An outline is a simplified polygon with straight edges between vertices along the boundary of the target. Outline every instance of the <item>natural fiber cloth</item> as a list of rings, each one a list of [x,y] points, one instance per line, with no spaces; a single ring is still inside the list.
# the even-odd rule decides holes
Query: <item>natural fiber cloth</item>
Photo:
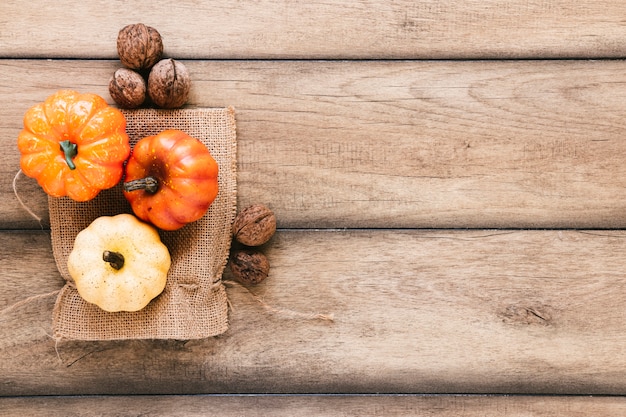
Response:
[[[54,337],[58,339],[93,340],[138,339],[175,339],[184,340],[204,338],[219,335],[228,329],[228,300],[221,278],[227,261],[231,242],[231,227],[236,211],[236,138],[234,110],[230,108],[219,109],[189,109],[167,110],[145,109],[124,111],[127,121],[127,130],[132,146],[142,137],[154,135],[165,129],[179,129],[200,140],[206,145],[219,167],[219,192],[206,214],[201,219],[173,232],[159,231],[161,238],[169,249],[172,261],[165,290],[141,311],[109,313],[83,300],[77,291],[67,269],[67,260],[77,234],[98,217],[132,212],[122,193],[121,185],[103,191],[93,200],[81,204],[68,198],[48,198],[53,252],[58,269],[66,282],[57,299],[53,314]]]

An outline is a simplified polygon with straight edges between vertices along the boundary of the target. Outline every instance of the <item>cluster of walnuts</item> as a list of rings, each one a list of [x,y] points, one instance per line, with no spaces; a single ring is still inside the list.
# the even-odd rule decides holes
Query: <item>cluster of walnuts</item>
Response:
[[[141,23],[126,26],[120,30],[117,40],[117,51],[123,67],[116,70],[109,83],[109,91],[112,98],[121,108],[131,109],[140,107],[149,101],[159,108],[170,109],[182,107],[188,99],[191,83],[189,73],[182,63],[170,58],[162,59],[163,45],[161,36],[157,30]],[[262,282],[269,275],[269,262],[259,247],[267,243],[276,231],[276,219],[274,214],[266,205],[256,204],[239,211],[232,226],[232,234],[236,245],[230,255],[229,264],[234,278],[243,284],[252,285]]]
[[[276,218],[273,212],[266,206],[262,204],[254,204],[240,211],[236,217],[232,227],[232,233],[234,240],[241,245],[233,250],[230,257],[229,265],[234,278],[243,284],[252,285],[262,282],[269,274],[269,263],[266,256],[259,248],[270,240],[276,230]]]
[[[161,36],[157,30],[141,23],[124,26],[119,32],[117,40],[117,49],[120,60],[123,66],[116,71],[109,82],[109,92],[114,101],[122,108],[131,109],[140,107],[149,100],[156,106],[161,108],[170,109],[182,107],[186,102],[190,93],[191,82],[188,70],[182,63],[171,58],[162,59],[163,51],[163,44]]]

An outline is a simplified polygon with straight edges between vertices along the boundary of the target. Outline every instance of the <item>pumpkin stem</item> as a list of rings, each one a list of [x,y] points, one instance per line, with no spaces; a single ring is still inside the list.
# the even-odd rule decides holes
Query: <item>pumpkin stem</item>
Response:
[[[103,253],[103,259],[104,261],[109,263],[114,269],[119,270],[124,266],[124,261],[125,261],[124,257],[121,253],[105,250]]]
[[[78,154],[77,145],[68,140],[60,141],[60,149],[64,154],[65,160],[70,170],[76,169],[76,165],[73,163],[73,158]]]
[[[151,194],[155,194],[158,189],[159,183],[155,177],[149,176],[148,177],[134,180],[128,182],[124,182],[123,187],[124,191],[129,192],[139,190],[143,190]]]

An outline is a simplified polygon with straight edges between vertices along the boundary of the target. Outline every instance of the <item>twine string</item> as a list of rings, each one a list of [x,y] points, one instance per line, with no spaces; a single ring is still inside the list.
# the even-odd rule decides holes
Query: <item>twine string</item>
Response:
[[[314,320],[319,320],[323,321],[334,322],[334,314],[316,313],[306,313],[283,308],[276,308],[266,303],[263,299],[239,282],[231,280],[221,280],[227,286],[239,288],[244,290],[249,295],[267,311],[274,314],[295,319]]]
[[[28,213],[36,220],[37,220],[41,228],[43,229],[42,218],[35,213],[24,203],[19,195],[17,188],[17,181],[23,172],[20,168],[14,177],[12,183],[12,187],[15,195],[22,208]]]
[[[26,298],[0,310],[0,316],[6,314],[13,312],[21,307],[44,298],[51,297],[51,296],[59,294],[61,290],[60,289],[46,293],[34,295]]]

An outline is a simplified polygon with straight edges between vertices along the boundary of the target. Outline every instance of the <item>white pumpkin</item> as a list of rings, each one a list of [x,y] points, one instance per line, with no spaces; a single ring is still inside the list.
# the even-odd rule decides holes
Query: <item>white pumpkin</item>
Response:
[[[108,312],[129,311],[139,311],[164,290],[171,261],[168,249],[162,242],[156,228],[142,222],[131,214],[120,214],[115,216],[103,216],[96,219],[86,228],[78,233],[68,260],[68,270],[75,283],[78,292],[82,298]]]

